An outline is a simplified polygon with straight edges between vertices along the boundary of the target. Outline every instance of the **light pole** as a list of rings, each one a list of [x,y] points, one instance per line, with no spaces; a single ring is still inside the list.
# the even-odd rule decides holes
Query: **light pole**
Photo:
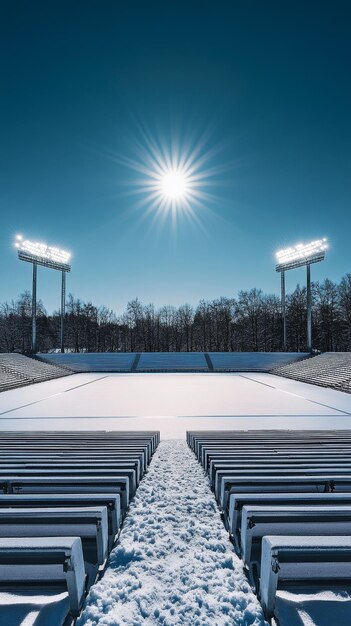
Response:
[[[36,353],[37,349],[36,315],[37,311],[37,272],[38,264],[47,268],[61,271],[61,317],[60,342],[61,352],[64,352],[64,329],[65,307],[66,283],[66,273],[71,271],[70,259],[72,255],[66,251],[53,246],[49,246],[44,243],[35,242],[24,239],[22,235],[17,235],[15,243],[18,253],[18,258],[23,261],[31,263],[33,267],[32,292],[32,343],[31,345],[32,353]]]
[[[31,345],[32,353],[36,353],[37,346],[36,331],[36,320],[37,298],[37,264],[33,262],[33,267],[32,290],[32,341]]]
[[[65,312],[66,290],[66,275],[65,271],[62,271],[61,288],[61,324],[60,335],[61,353],[64,353],[64,330]]]
[[[286,351],[287,349],[287,343],[286,322],[286,307],[285,286],[285,271],[281,271],[281,308],[283,323],[283,350]]]
[[[301,244],[281,250],[276,253],[277,262],[276,267],[276,271],[281,273],[281,305],[283,321],[283,341],[284,351],[286,351],[287,342],[286,325],[285,286],[285,271],[304,266],[307,268],[307,281],[306,285],[307,289],[307,350],[312,353],[312,305],[311,282],[311,264],[324,260],[326,251],[328,247],[327,238],[310,242],[306,244]]]
[[[311,284],[311,271],[310,264],[307,264],[306,268],[307,270],[306,282],[307,292],[307,350],[312,353],[312,307]]]

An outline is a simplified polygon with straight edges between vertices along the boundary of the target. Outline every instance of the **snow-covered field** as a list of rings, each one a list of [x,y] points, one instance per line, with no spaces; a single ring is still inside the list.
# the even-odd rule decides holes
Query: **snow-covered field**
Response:
[[[132,503],[117,546],[111,555],[111,562],[102,580],[91,589],[82,615],[77,626],[171,626],[175,625],[200,626],[258,626],[264,624],[261,608],[245,577],[241,562],[235,555],[227,533],[223,526],[215,500],[202,469],[184,441],[175,440],[162,442],[155,454],[148,473],[142,482]]]
[[[0,398],[0,429],[6,430],[39,429],[160,429],[162,438],[184,438],[186,429],[277,428],[346,428],[350,425],[351,405],[351,395],[267,374],[79,374],[1,393]]]

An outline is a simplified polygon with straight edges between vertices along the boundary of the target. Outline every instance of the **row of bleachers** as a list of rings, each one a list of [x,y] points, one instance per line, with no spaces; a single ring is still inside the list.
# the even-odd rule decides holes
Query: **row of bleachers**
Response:
[[[0,391],[8,390],[14,388],[53,379],[72,374],[72,371],[65,366],[58,364],[47,363],[15,353],[0,354]]]
[[[280,366],[273,369],[271,373],[282,376],[294,379],[299,381],[336,389],[350,393],[351,391],[351,352],[337,353],[328,352],[300,362],[296,362]]]
[[[170,353],[164,352],[156,352],[154,353],[140,353],[140,357],[137,366],[136,371],[181,371],[208,371],[208,365],[204,353],[200,352],[174,352]]]
[[[23,386],[29,384],[27,378],[14,372],[10,369],[0,366],[0,391],[4,391],[15,388]]]
[[[66,366],[77,372],[184,372],[232,372],[253,371],[268,372],[274,368],[307,357],[307,353],[252,352],[145,352],[140,353],[89,353],[41,354],[37,357],[50,363]]]
[[[252,586],[261,601],[267,619],[273,624],[283,626],[296,622],[296,614],[293,622],[291,603],[287,612],[284,592],[294,593],[297,588],[314,597],[320,590],[332,590],[345,594],[351,587],[351,431],[189,431],[187,435],[187,442],[206,472],[237,553],[242,559]],[[351,607],[347,623],[351,622]],[[299,606],[297,597],[294,611]],[[315,616],[313,623],[318,626]]]
[[[250,372],[269,372],[271,369],[287,363],[298,361],[307,357],[308,353],[278,352],[210,352],[209,354],[213,367],[214,371],[225,372],[225,371]]]
[[[55,432],[1,433],[0,442],[0,624],[21,625],[30,621],[33,604],[38,611],[38,597],[42,598],[38,620],[51,626],[68,626],[74,623],[89,588],[103,573],[110,552],[117,538],[129,505],[159,443],[159,432],[132,432]],[[9,593],[12,598],[11,603],[6,602]]]
[[[89,352],[73,353],[68,353],[38,354],[37,357],[46,362],[67,367],[75,372],[83,373],[92,372],[130,372],[136,357],[136,353],[87,353]]]

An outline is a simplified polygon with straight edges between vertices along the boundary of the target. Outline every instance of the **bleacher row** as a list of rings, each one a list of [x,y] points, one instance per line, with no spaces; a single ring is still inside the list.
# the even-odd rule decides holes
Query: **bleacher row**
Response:
[[[17,353],[10,353],[8,354],[0,354],[0,391],[2,391],[57,378],[74,373],[62,364],[51,364],[36,360]]]
[[[40,622],[54,626],[70,626],[79,613],[87,591],[104,570],[109,553],[117,537],[129,504],[159,442],[159,432],[63,432],[1,433],[0,442],[0,624],[15,626],[26,623],[26,614],[18,614],[18,605],[26,607],[30,615],[32,603],[37,604],[37,596],[50,598],[54,592],[60,597],[59,606],[52,602],[42,608],[45,613]],[[2,602],[2,596],[11,593],[11,603]]]
[[[200,431],[187,433],[188,444],[207,473],[228,530],[238,554],[244,562],[250,581],[262,604],[267,620],[283,626],[301,622],[290,618],[284,622],[282,616],[287,613],[281,590],[292,593],[300,586],[306,595],[332,589],[345,598],[351,587],[351,431]],[[351,623],[351,608],[349,608],[347,623]],[[325,624],[337,623],[331,618]],[[315,618],[309,622],[319,626]]]
[[[267,372],[281,365],[310,356],[306,353],[262,352],[158,352],[124,353],[71,353],[39,354],[37,357],[50,363],[63,365],[76,372],[208,372],[235,372],[254,371]]]
[[[272,370],[272,373],[278,375],[304,382],[321,386],[335,389],[351,393],[351,352],[345,352],[333,353],[327,352],[309,359],[292,363],[280,365]]]

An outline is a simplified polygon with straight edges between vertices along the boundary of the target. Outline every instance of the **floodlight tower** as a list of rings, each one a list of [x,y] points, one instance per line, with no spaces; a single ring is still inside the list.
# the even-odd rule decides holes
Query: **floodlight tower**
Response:
[[[35,242],[25,239],[20,235],[16,235],[15,247],[18,249],[18,258],[23,261],[31,263],[33,267],[32,290],[32,343],[31,348],[33,353],[37,352],[36,323],[37,285],[37,266],[39,265],[60,271],[62,275],[61,282],[61,321],[60,336],[61,352],[64,352],[64,329],[65,307],[66,279],[66,273],[71,271],[71,266],[69,262],[71,254],[66,251],[53,246],[49,246],[45,243]]]
[[[286,323],[285,292],[285,271],[297,268],[302,266],[306,266],[307,272],[307,348],[310,353],[312,350],[312,306],[311,283],[311,264],[324,260],[327,247],[327,238],[310,242],[306,244],[301,244],[281,250],[276,253],[277,262],[276,267],[276,271],[281,273],[281,305],[283,320],[283,342],[284,352],[287,348]]]

